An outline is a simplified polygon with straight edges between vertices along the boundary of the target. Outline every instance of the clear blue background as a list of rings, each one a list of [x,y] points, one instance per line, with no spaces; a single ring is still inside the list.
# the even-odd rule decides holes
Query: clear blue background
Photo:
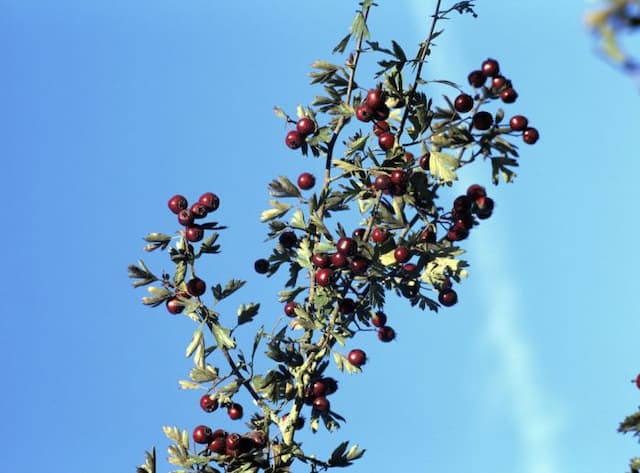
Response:
[[[2,471],[127,472],[143,460],[143,450],[158,444],[161,471],[168,471],[162,424],[190,428],[202,422],[239,430],[219,412],[206,417],[196,404],[200,393],[178,391],[176,380],[185,377],[191,363],[181,355],[194,327],[190,320],[143,307],[126,276],[126,265],[143,256],[156,271],[169,266],[162,255],[143,255],[141,237],[150,231],[174,232],[176,222],[165,206],[169,196],[180,192],[193,199],[209,189],[223,198],[217,218],[231,228],[221,236],[224,254],[211,258],[202,277],[219,283],[231,276],[249,279],[250,285],[235,301],[262,301],[262,323],[269,327],[282,313],[275,295],[284,278],[265,280],[252,272],[253,261],[269,252],[258,216],[268,203],[267,182],[281,174],[294,178],[305,169],[320,175],[322,161],[302,158],[283,147],[284,125],[270,110],[277,104],[292,112],[297,103],[308,103],[320,89],[309,87],[306,75],[313,60],[323,58],[346,32],[357,4],[352,1],[308,2],[219,2],[211,0],[57,0],[0,0],[0,140],[3,253],[3,313],[0,319]],[[342,378],[331,405],[349,420],[339,433],[304,437],[310,451],[327,452],[344,439],[355,440],[369,451],[350,471],[486,471],[524,473],[623,471],[638,445],[615,432],[618,422],[640,404],[640,393],[628,382],[639,370],[637,202],[639,103],[634,83],[595,56],[594,43],[581,22],[587,4],[576,2],[478,2],[479,18],[453,16],[424,73],[465,83],[466,74],[488,56],[497,58],[521,95],[507,113],[525,113],[543,136],[536,146],[523,148],[517,184],[490,189],[497,203],[494,217],[480,226],[466,243],[471,275],[460,289],[460,304],[437,315],[416,311],[400,300],[391,303],[387,311],[399,341],[384,346],[363,336],[353,343],[367,350],[371,358],[362,375]],[[410,55],[425,34],[433,2],[385,0],[371,13],[371,34],[383,43],[397,38]],[[481,164],[461,173],[460,190],[473,181],[488,182],[490,170]]]

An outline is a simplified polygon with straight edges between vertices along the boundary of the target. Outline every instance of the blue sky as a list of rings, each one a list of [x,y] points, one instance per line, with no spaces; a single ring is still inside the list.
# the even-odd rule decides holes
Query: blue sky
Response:
[[[271,112],[276,104],[288,110],[311,100],[318,90],[307,85],[310,62],[328,55],[350,23],[356,2],[250,2],[238,5],[207,0],[72,1],[0,0],[0,113],[1,197],[8,211],[4,220],[4,313],[0,321],[0,354],[4,362],[0,434],[4,471],[21,471],[42,464],[50,471],[130,472],[154,443],[163,459],[166,445],[160,426],[173,424],[188,428],[203,422],[234,428],[223,416],[205,417],[197,405],[198,393],[178,391],[177,382],[190,369],[183,350],[194,328],[189,320],[142,307],[126,276],[126,266],[142,256],[157,270],[167,263],[160,255],[142,255],[142,236],[151,231],[174,232],[174,217],[166,210],[167,197],[181,192],[193,199],[209,189],[222,196],[218,219],[230,227],[221,237],[224,253],[211,258],[206,271],[215,282],[234,276],[250,281],[243,297],[263,302],[265,324],[281,313],[275,295],[283,279],[265,280],[252,272],[253,261],[269,252],[258,216],[268,203],[267,183],[279,174],[295,177],[302,171],[320,172],[321,161],[301,158],[283,146],[285,127]],[[521,95],[512,110],[526,114],[541,132],[540,143],[523,149],[516,184],[489,189],[497,210],[465,243],[471,277],[460,287],[458,305],[437,315],[416,311],[400,300],[391,302],[387,311],[399,338],[387,346],[364,339],[356,341],[372,358],[362,375],[344,378],[331,404],[349,420],[341,432],[304,437],[310,449],[325,451],[349,438],[369,450],[350,471],[509,471],[515,473],[568,473],[590,471],[623,471],[638,445],[614,432],[618,422],[640,404],[640,393],[627,382],[640,371],[638,352],[638,268],[637,175],[638,94],[632,81],[598,59],[582,22],[586,2],[478,2],[479,18],[453,16],[425,71],[430,76],[464,83],[467,73],[488,57],[497,58]],[[383,43],[395,38],[410,52],[425,34],[432,2],[382,1],[371,15],[371,32]],[[473,182],[488,182],[491,170],[480,164],[461,174],[457,192]]]

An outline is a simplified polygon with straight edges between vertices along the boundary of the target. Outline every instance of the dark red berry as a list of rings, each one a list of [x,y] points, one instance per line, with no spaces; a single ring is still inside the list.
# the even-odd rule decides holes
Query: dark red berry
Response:
[[[296,149],[301,147],[304,141],[304,136],[296,130],[292,130],[287,133],[285,140],[286,145],[291,149]]]
[[[301,135],[305,137],[312,134],[316,132],[316,124],[311,118],[307,117],[302,117],[304,118],[299,119],[296,125],[296,129]]]
[[[363,240],[366,232],[365,228],[358,228],[353,231],[352,236],[355,239]]]
[[[429,163],[430,153],[427,152],[426,154],[422,155],[419,161],[419,165],[424,171],[429,170]]]
[[[492,77],[498,75],[500,71],[499,62],[494,59],[489,58],[483,62],[481,67],[482,73],[486,76]]]
[[[314,176],[307,172],[305,172],[299,175],[297,182],[300,189],[306,190],[310,189],[314,186],[316,181]]]
[[[438,297],[439,302],[444,306],[448,307],[452,306],[456,304],[458,299],[457,294],[452,288],[447,288],[440,291]]]
[[[390,114],[390,110],[387,106],[383,104],[380,108],[374,109],[374,119],[377,121],[382,121],[387,120]]]
[[[200,219],[206,217],[208,213],[206,207],[202,204],[198,202],[196,202],[191,206],[190,210],[192,214],[195,219]]]
[[[411,257],[411,253],[410,253],[409,249],[403,246],[399,246],[395,249],[394,253],[394,257],[396,261],[400,263],[404,263],[408,261]]]
[[[409,152],[405,152],[404,156],[405,160],[405,161],[409,166],[413,166],[415,163],[415,157],[413,153]]]
[[[211,452],[221,454],[225,452],[226,448],[226,440],[227,436],[226,434],[215,437],[215,431],[213,439],[209,444],[208,447]]]
[[[468,237],[469,233],[468,229],[463,224],[459,224],[456,222],[449,230],[446,235],[447,240],[452,242],[464,240]]]
[[[472,199],[465,195],[460,195],[454,200],[453,204],[453,208],[455,212],[459,213],[463,213],[467,212],[471,210],[472,203]]]
[[[313,400],[313,409],[320,413],[325,413],[329,411],[330,407],[330,403],[326,397],[323,396],[317,397]]]
[[[316,397],[324,396],[326,393],[327,388],[323,380],[322,379],[314,381],[312,385],[311,390],[313,396]]]
[[[341,237],[336,244],[336,248],[337,252],[346,256],[350,256],[354,254],[357,249],[357,245],[354,239],[347,237]]]
[[[379,136],[384,133],[390,131],[390,127],[387,121],[379,121],[374,123],[373,127],[373,131],[376,136]]]
[[[242,418],[243,414],[243,409],[241,405],[236,403],[233,403],[228,407],[227,412],[228,415],[231,420],[237,420]]]
[[[378,139],[378,143],[381,149],[385,151],[392,149],[395,143],[395,137],[392,133],[388,132],[379,135]]]
[[[467,196],[474,201],[481,197],[486,197],[486,191],[484,187],[478,184],[474,184],[470,186],[469,186],[466,192]]]
[[[322,268],[317,271],[315,277],[315,281],[318,285],[322,287],[326,287],[330,285],[333,277],[333,273],[331,269],[327,268]]]
[[[435,243],[436,241],[436,234],[435,230],[431,227],[428,227],[424,228],[420,235],[420,241],[428,243]]]
[[[194,430],[192,435],[195,443],[202,444],[208,444],[212,436],[212,430],[208,426],[202,425],[198,425]]]
[[[205,293],[207,288],[205,281],[197,277],[194,277],[186,283],[187,291],[189,294],[195,297],[199,297]]]
[[[411,274],[416,272],[417,271],[417,267],[415,264],[411,263],[406,263],[403,265],[403,269],[406,273]]]
[[[171,211],[175,214],[179,214],[181,210],[188,208],[188,203],[185,197],[181,195],[174,195],[168,202],[168,206]]]
[[[257,260],[254,263],[254,268],[256,272],[260,274],[264,274],[268,272],[269,270],[270,265],[267,259],[262,258]]]
[[[538,141],[539,137],[539,133],[537,129],[532,127],[531,127],[524,129],[523,136],[523,141],[528,144],[534,144]]]
[[[493,116],[489,112],[485,111],[480,111],[473,115],[472,121],[473,127],[477,129],[482,131],[487,130],[492,126],[493,122]]]
[[[635,380],[636,387],[639,389],[640,389],[640,374],[638,374]]]
[[[365,99],[366,104],[370,107],[375,110],[380,108],[385,105],[385,95],[381,89],[377,88],[369,90]]]
[[[387,232],[383,228],[379,227],[375,227],[372,231],[371,236],[372,240],[376,243],[382,243],[386,240],[387,236]]]
[[[519,115],[515,115],[510,119],[509,123],[512,130],[517,131],[521,131],[525,129],[528,125],[528,120],[525,116]]]
[[[297,243],[297,238],[294,232],[292,231],[286,231],[282,233],[281,233],[279,237],[279,242],[282,247],[287,248],[293,248]]]
[[[357,275],[364,274],[369,266],[369,262],[366,258],[360,257],[354,257],[350,263],[350,267],[353,273]]]
[[[512,88],[508,88],[503,90],[500,94],[501,100],[505,103],[509,103],[507,104],[513,103],[515,102],[518,96],[517,92]]]
[[[479,70],[476,70],[471,72],[468,76],[468,80],[469,84],[475,88],[479,88],[483,86],[486,80],[486,76],[483,72]]]
[[[372,324],[376,327],[382,327],[386,325],[387,321],[387,317],[385,313],[381,311],[378,311],[372,315],[371,320]]]
[[[204,229],[199,226],[193,225],[186,228],[185,232],[185,236],[188,241],[193,242],[197,242],[203,239],[204,235]]]
[[[363,122],[368,122],[372,120],[374,115],[374,111],[368,104],[364,103],[357,107],[356,112],[356,118]]]
[[[266,447],[267,443],[267,439],[265,433],[262,431],[254,431],[250,433],[250,438],[254,447],[260,449],[262,449]]]
[[[366,363],[366,354],[363,350],[359,349],[352,349],[348,354],[347,358],[350,363],[355,366],[360,367]]]
[[[341,268],[345,267],[348,263],[348,260],[346,256],[340,253],[335,253],[331,255],[331,265],[336,268]]]
[[[354,312],[356,307],[356,304],[354,300],[350,298],[343,298],[345,299],[340,299],[338,302],[339,310],[341,314],[350,314]]]
[[[454,102],[454,106],[455,110],[459,113],[465,113],[470,111],[473,107],[474,103],[473,98],[469,95],[464,93],[457,96]]]
[[[380,327],[377,333],[378,339],[383,342],[389,342],[395,339],[396,334],[395,333],[394,329],[388,326],[382,326],[384,327]]]
[[[212,212],[216,211],[219,207],[220,203],[219,197],[215,194],[211,192],[208,192],[201,195],[198,200],[199,203],[205,206],[205,207],[208,212]]]
[[[325,268],[329,267],[331,263],[330,260],[329,256],[325,253],[317,253],[312,255],[312,263],[316,266],[320,268]]]
[[[178,217],[178,221],[181,225],[185,226],[189,226],[193,224],[195,218],[191,210],[187,209],[184,209],[179,212]]]
[[[392,184],[398,185],[402,185],[406,184],[407,176],[406,172],[400,169],[396,169],[391,172],[390,176],[390,180]]]
[[[226,436],[226,449],[229,450],[237,450],[240,445],[241,439],[240,435],[236,433],[232,433]]]
[[[184,309],[184,305],[177,297],[173,297],[169,299],[168,299],[165,304],[168,311],[172,314],[177,314],[181,313]]]
[[[218,401],[210,396],[209,394],[206,394],[201,397],[200,401],[200,405],[202,409],[206,412],[211,412],[215,411],[218,407]]]
[[[390,177],[388,175],[384,174],[379,174],[375,179],[373,186],[376,190],[380,190],[382,191],[386,190],[390,187],[391,183]]]
[[[284,307],[284,314],[290,317],[296,317],[295,310],[298,304],[293,301],[290,301],[286,303]]]
[[[496,75],[498,76],[493,77],[491,82],[491,86],[494,91],[497,91],[503,88],[507,83],[507,81],[505,77],[501,75]]]

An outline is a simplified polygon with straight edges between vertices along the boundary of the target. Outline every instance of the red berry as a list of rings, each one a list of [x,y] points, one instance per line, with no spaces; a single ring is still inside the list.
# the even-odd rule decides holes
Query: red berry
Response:
[[[312,263],[316,266],[320,268],[325,268],[329,267],[331,263],[330,260],[329,256],[325,253],[317,253],[312,255]]]
[[[341,268],[345,267],[348,263],[347,257],[344,255],[340,253],[334,253],[331,257],[331,265],[336,268]]]
[[[471,210],[472,202],[471,198],[466,195],[460,195],[454,200],[453,205],[454,212],[459,213],[465,213]]]
[[[304,137],[315,133],[316,129],[316,124],[311,118],[307,117],[302,117],[304,118],[299,119],[296,124],[296,128],[299,133]]]
[[[356,307],[356,304],[354,300],[350,298],[339,299],[338,302],[339,310],[341,314],[350,314],[354,312]]]
[[[374,110],[367,104],[364,103],[357,107],[356,112],[356,118],[363,122],[368,122],[372,120],[374,115]]]
[[[512,130],[517,131],[521,131],[525,129],[528,125],[528,119],[524,116],[520,115],[516,115],[511,118],[509,123]]]
[[[304,141],[304,137],[296,130],[292,130],[287,133],[285,140],[286,145],[291,149],[296,149],[301,147]]]
[[[172,314],[177,314],[181,313],[184,309],[184,305],[177,297],[173,297],[169,299],[168,299],[165,304],[168,311]]]
[[[292,231],[286,231],[282,233],[281,233],[279,237],[279,244],[285,248],[293,248],[297,243],[297,238],[294,232]]]
[[[347,358],[350,363],[355,366],[360,367],[366,363],[366,354],[363,350],[359,349],[352,349],[348,354]]]
[[[210,442],[212,435],[212,430],[208,426],[202,425],[198,425],[194,430],[192,435],[195,443],[202,444],[207,444]]]
[[[479,70],[476,70],[471,72],[468,76],[468,80],[469,84],[475,88],[479,88],[483,86],[486,80],[486,76],[483,72]]]
[[[330,408],[330,403],[326,397],[322,396],[318,397],[316,397],[313,401],[313,407],[317,412],[324,413],[328,412]]]
[[[240,445],[241,439],[240,435],[236,433],[232,433],[226,436],[226,449],[227,451],[231,450],[232,451],[237,450]]]
[[[357,249],[357,245],[354,239],[347,237],[341,237],[338,241],[336,245],[336,249],[338,253],[348,256],[353,255]]]
[[[429,170],[429,163],[430,153],[427,152],[426,154],[422,155],[419,161],[419,165],[424,171]]]
[[[394,257],[396,261],[400,263],[404,263],[408,261],[411,257],[411,253],[410,253],[409,249],[403,246],[399,246],[395,249],[394,253]]]
[[[297,182],[298,183],[298,187],[304,190],[307,190],[312,188],[315,184],[315,177],[311,174],[307,172],[305,172],[299,175]]]
[[[436,241],[436,234],[435,230],[431,227],[428,227],[424,228],[420,235],[420,241],[428,243],[435,243]]]
[[[227,436],[226,434],[215,437],[215,431],[213,439],[209,444],[208,447],[211,452],[221,454],[225,452],[226,448],[226,440]]]
[[[204,235],[204,229],[197,225],[193,225],[186,228],[185,232],[185,236],[188,241],[193,242],[197,242],[203,239]]]
[[[322,268],[317,271],[315,277],[315,281],[319,286],[324,287],[328,286],[332,283],[333,274],[332,270],[328,268]]]
[[[473,107],[474,102],[472,97],[467,94],[461,94],[456,97],[454,103],[454,107],[457,112],[461,113],[465,113],[470,111]]]
[[[215,411],[218,407],[218,402],[215,398],[211,398],[209,394],[206,394],[201,397],[200,401],[200,405],[202,409],[206,412],[211,412]]]
[[[352,236],[355,239],[363,240],[366,232],[365,228],[358,228],[353,231]]]
[[[187,290],[189,294],[195,297],[199,297],[205,293],[207,288],[205,281],[197,277],[193,277],[193,278],[189,280],[186,284]]]
[[[469,186],[466,192],[466,195],[471,199],[475,201],[476,200],[481,197],[486,197],[486,191],[484,187],[478,184],[474,184],[470,186]]]
[[[417,267],[415,264],[411,263],[406,263],[403,265],[403,269],[406,273],[411,274],[416,272],[417,271]]]
[[[318,397],[323,396],[326,394],[327,388],[323,380],[321,379],[316,381],[312,384],[311,388],[311,392],[314,397]]]
[[[349,265],[351,269],[354,274],[359,275],[365,273],[368,267],[369,262],[366,258],[360,257],[354,257]]]
[[[456,304],[458,299],[455,290],[447,288],[440,291],[438,297],[439,302],[444,306],[448,307],[452,306]]]
[[[460,224],[460,225],[456,222],[449,230],[446,235],[447,240],[452,242],[464,240],[468,237],[469,233],[468,229],[464,225]]]
[[[191,206],[190,210],[192,214],[195,219],[200,219],[206,217],[208,212],[207,213],[207,208],[202,204],[198,202],[196,202]]]
[[[493,77],[491,83],[491,87],[496,91],[497,91],[503,88],[508,82],[505,77],[501,75],[496,75],[498,76]]]
[[[388,132],[379,135],[378,139],[378,143],[381,149],[385,151],[392,149],[395,143],[395,137],[392,133]]]
[[[262,431],[254,431],[250,433],[250,438],[254,447],[260,449],[262,449],[266,447],[267,443],[267,439],[265,433]]]
[[[539,137],[539,133],[537,129],[532,127],[531,127],[524,129],[523,136],[523,141],[528,144],[534,144],[538,141]]]
[[[390,177],[385,174],[379,174],[375,179],[373,186],[376,190],[380,190],[382,191],[386,190],[390,187],[391,183],[391,181]]]
[[[385,95],[381,89],[377,88],[376,89],[372,89],[368,91],[365,101],[368,106],[375,110],[380,108],[385,105]]]
[[[381,327],[385,326],[387,321],[387,317],[385,313],[381,311],[379,311],[372,315],[371,320],[372,324],[376,327]]]
[[[379,227],[375,227],[372,232],[371,236],[372,240],[376,243],[382,243],[386,240],[387,236],[387,232],[383,228]]]
[[[638,389],[640,389],[640,374],[638,374],[635,380],[635,383]]]
[[[211,192],[208,192],[201,195],[198,200],[199,203],[205,206],[205,207],[208,212],[212,212],[216,211],[219,207],[220,201],[217,195]]]
[[[374,109],[374,119],[378,121],[382,121],[387,120],[390,114],[390,109],[384,104],[379,108]]]
[[[284,312],[287,316],[292,317],[296,317],[295,310],[298,304],[293,301],[290,301],[285,304],[284,308]]]
[[[195,218],[191,210],[187,209],[182,209],[178,214],[178,221],[181,225],[185,226],[189,226],[193,224]]]
[[[260,274],[264,274],[268,272],[269,270],[270,265],[267,259],[262,258],[257,260],[254,263],[254,268],[256,272]]]
[[[396,334],[395,333],[394,329],[388,326],[382,326],[384,327],[380,327],[377,333],[378,339],[383,342],[389,342],[395,339]]]
[[[181,195],[174,195],[168,202],[168,206],[171,211],[176,214],[179,214],[181,210],[187,209],[188,203],[185,197]]]
[[[480,111],[473,115],[472,122],[473,126],[477,129],[482,131],[487,130],[492,126],[493,122],[493,116],[489,112],[485,111]]]
[[[396,169],[391,172],[390,176],[390,180],[392,184],[398,185],[402,185],[406,184],[407,176],[406,172],[400,169]]]
[[[504,103],[514,103],[516,100],[518,96],[517,92],[512,88],[507,88],[502,91],[500,95],[501,98]]]
[[[390,127],[387,121],[379,121],[374,123],[373,127],[373,131],[376,136],[379,136],[384,133],[390,131]]]
[[[231,420],[237,420],[242,418],[243,414],[243,409],[241,405],[236,403],[232,403],[228,408],[227,411],[228,415]]]
[[[498,75],[500,71],[499,62],[494,59],[489,58],[482,63],[481,69],[484,75],[492,77]]]
[[[415,157],[413,153],[409,152],[405,152],[404,157],[405,157],[405,161],[409,166],[413,166],[415,163]]]

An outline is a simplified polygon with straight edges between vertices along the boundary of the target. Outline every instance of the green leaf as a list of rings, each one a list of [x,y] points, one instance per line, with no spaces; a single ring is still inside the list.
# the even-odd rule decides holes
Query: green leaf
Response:
[[[338,352],[333,350],[332,354],[335,362],[337,366],[340,371],[344,371],[346,370],[348,374],[361,373],[362,369],[350,363],[348,359]]]
[[[395,57],[396,57],[403,63],[407,61],[406,55],[405,54],[403,50],[400,46],[396,41],[392,40],[392,45]]]
[[[213,295],[216,302],[217,302],[228,297],[241,288],[247,283],[243,280],[231,279],[229,282],[228,281],[223,289],[219,283],[212,287]]]
[[[238,317],[238,326],[249,322],[253,320],[253,319],[257,314],[261,304],[251,303],[246,305],[243,304],[239,306],[237,313]]]
[[[152,273],[151,273],[142,260],[138,260],[138,266],[134,265],[128,265],[128,278],[140,279],[131,284],[136,288],[155,282],[159,279]]]
[[[351,37],[351,34],[349,33],[335,46],[332,52],[335,53],[337,52],[342,53],[344,52],[349,41]]]
[[[179,380],[179,388],[182,390],[192,390],[199,389],[201,388],[200,384],[185,380]]]
[[[187,268],[186,262],[184,261],[178,261],[180,262],[176,263],[176,267],[173,279],[175,284],[173,285],[178,286],[184,282]]]
[[[286,113],[280,108],[276,106],[274,106],[273,109],[276,116],[282,119],[287,120],[288,120],[288,117]]]
[[[212,327],[212,331],[218,347],[222,349],[222,348],[226,348],[230,349],[235,348],[236,344],[234,340],[230,336],[230,330],[221,326],[215,323]]]
[[[215,368],[208,364],[205,368],[201,368],[197,367],[191,369],[189,375],[192,381],[199,383],[211,382],[218,378],[218,372]]]
[[[264,222],[279,218],[286,214],[292,207],[291,205],[282,203],[275,200],[270,200],[270,204],[273,208],[263,211],[260,218],[261,222]]]
[[[306,230],[306,225],[304,219],[304,215],[301,209],[296,209],[290,220],[290,226],[294,228],[302,230]]]
[[[203,327],[202,323],[199,328],[193,333],[191,342],[189,344],[186,349],[185,354],[186,357],[190,357],[199,345],[204,345]]]
[[[432,175],[438,179],[442,183],[450,184],[458,178],[454,171],[458,166],[458,159],[454,156],[450,154],[437,151],[431,151],[429,161],[429,169]]]

